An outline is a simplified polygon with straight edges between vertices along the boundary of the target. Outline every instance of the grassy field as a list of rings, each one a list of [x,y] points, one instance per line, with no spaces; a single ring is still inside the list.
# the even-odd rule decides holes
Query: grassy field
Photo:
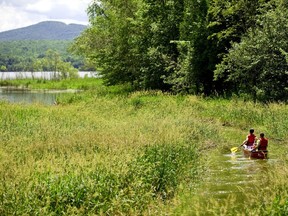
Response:
[[[83,79],[64,82],[44,82],[26,81],[26,86],[36,88],[78,88],[87,90],[76,94],[65,94],[57,99],[58,106],[48,106],[37,104],[12,104],[0,102],[1,125],[0,130],[1,141],[0,146],[0,215],[258,215],[284,215],[288,213],[287,179],[288,121],[288,110],[286,104],[256,104],[235,98],[229,100],[200,98],[195,96],[176,96],[154,91],[131,92],[126,86],[103,87],[101,80]],[[270,170],[259,173],[257,177],[261,179],[261,183],[255,183],[257,194],[247,190],[246,196],[249,202],[243,211],[234,208],[236,200],[231,197],[221,201],[212,199],[207,203],[197,202],[197,195],[191,198],[194,186],[201,182],[201,176],[209,160],[209,154],[229,153],[231,147],[241,144],[251,126],[258,132],[263,131],[270,140],[269,150],[277,156],[277,161]]]

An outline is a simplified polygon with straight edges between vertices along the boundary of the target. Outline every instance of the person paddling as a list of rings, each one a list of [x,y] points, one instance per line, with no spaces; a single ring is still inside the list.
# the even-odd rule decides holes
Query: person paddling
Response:
[[[252,127],[249,131],[249,133],[246,138],[241,145],[242,147],[243,145],[246,149],[250,150],[253,150],[255,146],[256,140],[257,142],[257,138],[254,134],[254,130]]]
[[[268,139],[265,138],[264,135],[265,137],[264,133],[260,133],[260,137],[258,141],[257,140],[257,145],[255,147],[256,150],[261,151],[267,151],[268,143]]]

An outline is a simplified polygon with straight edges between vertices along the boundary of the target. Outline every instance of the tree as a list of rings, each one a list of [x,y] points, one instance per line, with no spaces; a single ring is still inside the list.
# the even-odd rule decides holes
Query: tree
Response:
[[[58,66],[60,61],[61,61],[59,53],[50,49],[48,49],[45,54],[45,58],[47,61],[47,66],[49,71],[52,71],[57,72],[58,70]]]
[[[40,59],[45,56],[45,52],[49,49],[56,51],[61,57],[65,62],[71,62],[74,66],[78,68],[84,64],[83,58],[73,56],[67,52],[67,48],[71,41],[61,40],[63,41],[53,41],[43,40],[39,41],[35,40],[31,41],[23,40],[25,41],[10,41],[0,42],[0,65],[5,65],[8,71],[31,71],[36,70],[33,65],[33,64],[36,59]]]
[[[7,71],[7,69],[5,65],[1,65],[0,68],[1,73],[2,72]]]
[[[74,52],[84,56],[89,63],[93,63],[99,70],[106,84],[110,85],[122,83],[132,83],[136,80],[135,76],[139,71],[137,64],[142,63],[138,58],[139,54],[135,53],[135,36],[139,27],[135,25],[134,21],[139,2],[138,0],[117,0],[115,1],[103,0],[101,1],[94,1],[88,9],[89,20],[91,24],[90,28],[86,29],[82,35],[76,39],[75,43],[71,48]]]
[[[257,15],[259,15],[262,7],[265,5],[266,0],[212,0],[209,7],[208,14],[208,26],[210,47],[210,51],[208,55],[209,60],[208,63],[210,69],[214,71],[217,64],[221,63],[225,54],[226,54],[231,47],[231,43],[239,43],[243,35],[252,28],[252,29],[256,27],[257,21]],[[222,76],[215,79],[215,90],[221,94],[230,92],[235,87],[224,81],[226,78]]]
[[[288,39],[288,11],[279,0],[276,8],[272,7],[269,11],[262,15],[258,16],[259,20],[256,28],[247,32],[247,33],[242,39],[240,43],[234,43],[228,54],[226,55],[221,63],[217,65],[217,69],[215,75],[215,79],[224,78],[228,82],[232,83],[236,88],[238,92],[243,92],[253,96],[254,100],[258,99],[268,101],[272,100],[275,101],[288,99],[288,65],[287,59],[288,45],[287,37]]]
[[[56,72],[54,74],[54,79],[60,79],[73,78],[78,77],[78,70],[73,67],[71,63],[72,62],[64,62],[61,58],[58,52],[57,52],[50,49],[48,50],[47,50],[45,55],[44,58],[40,59],[36,59],[33,63],[34,70],[35,69],[40,70]]]
[[[164,82],[164,76],[168,76],[173,72],[170,67],[171,63],[177,61],[178,51],[176,45],[169,42],[179,39],[179,24],[182,20],[183,6],[183,1],[175,1],[171,0],[167,1],[159,0],[155,1],[147,0],[119,0],[113,1],[104,0],[100,1],[96,1],[89,7],[88,12],[90,19],[91,27],[86,30],[75,42],[72,48],[75,52],[83,55],[101,69],[100,73],[107,84],[129,83],[138,88],[163,89],[169,89],[170,85]]]
[[[208,68],[208,53],[209,49],[207,37],[208,37],[207,24],[207,14],[208,6],[206,0],[184,0],[184,7],[183,20],[180,25],[180,37],[178,41],[172,41],[176,43],[178,48],[179,54],[177,61],[177,66],[171,76],[167,78],[167,82],[171,83],[175,92],[187,92],[199,94],[200,93],[210,94],[212,90],[213,75],[213,71]]]
[[[176,44],[171,42],[180,40],[180,24],[183,20],[184,0],[170,0],[166,1],[160,0],[155,1],[149,0],[144,0],[141,10],[141,15],[139,21],[142,30],[142,34],[138,38],[137,48],[142,57],[142,62],[140,70],[141,72],[139,81],[140,81],[139,85],[143,88],[150,88],[155,89],[170,90],[171,84],[165,81],[174,71],[174,66],[177,61],[179,53]]]

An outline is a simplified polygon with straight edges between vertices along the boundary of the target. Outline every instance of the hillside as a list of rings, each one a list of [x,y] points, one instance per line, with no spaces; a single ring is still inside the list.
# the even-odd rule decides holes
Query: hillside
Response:
[[[17,29],[7,31],[3,32],[0,32],[0,41],[6,41],[29,40],[71,40],[80,35],[80,34],[86,27],[85,25],[75,24],[68,24],[68,25],[64,23],[56,21],[45,21],[37,24]]]
[[[77,56],[75,56],[68,52],[68,48],[72,42],[72,40],[19,40],[17,41],[0,41],[0,71],[30,71],[32,66],[38,60],[40,60],[45,57],[47,50],[52,50],[60,55],[62,60],[66,62],[70,62],[74,67],[83,70],[89,70],[84,68],[83,69],[84,63],[84,58]]]
[[[47,50],[52,50],[60,55],[62,60],[66,62],[70,62],[76,69],[87,70],[84,68],[84,59],[80,57],[74,56],[67,50],[69,46],[75,37],[79,36],[86,27],[85,25],[73,24],[68,25],[62,22],[50,21],[46,21],[33,25],[17,29],[1,32],[0,33],[0,71],[30,71],[35,69],[33,65],[38,61],[45,57]]]

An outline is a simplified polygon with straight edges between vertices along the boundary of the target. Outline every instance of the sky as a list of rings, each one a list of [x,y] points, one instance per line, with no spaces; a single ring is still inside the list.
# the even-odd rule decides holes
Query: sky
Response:
[[[28,26],[44,21],[50,20],[57,21],[61,21],[67,24],[74,23],[88,25],[88,19],[86,11],[89,4],[93,0],[0,0],[0,32]]]

